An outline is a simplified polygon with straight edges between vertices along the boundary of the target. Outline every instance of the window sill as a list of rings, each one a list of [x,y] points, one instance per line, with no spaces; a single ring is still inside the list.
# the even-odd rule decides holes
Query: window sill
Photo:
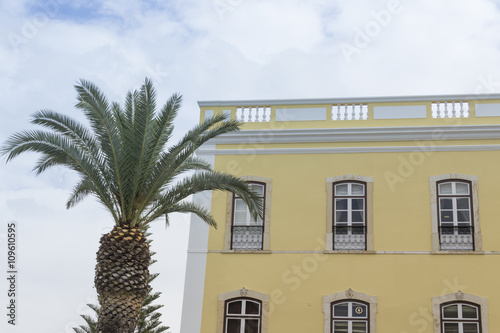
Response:
[[[440,255],[482,255],[486,253],[483,251],[452,251],[446,250],[448,251],[431,251],[431,254]]]
[[[228,254],[226,253],[233,254],[269,254],[273,252],[269,250],[223,250],[220,253]]]
[[[377,251],[369,250],[324,250],[326,251],[322,251],[326,254],[375,254],[376,252]]]

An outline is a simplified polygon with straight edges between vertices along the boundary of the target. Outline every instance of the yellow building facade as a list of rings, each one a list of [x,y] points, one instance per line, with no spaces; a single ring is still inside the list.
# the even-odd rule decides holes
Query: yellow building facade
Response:
[[[500,96],[460,95],[307,100],[219,101],[199,102],[202,120],[221,113],[244,123],[240,132],[224,135],[201,148],[198,155],[220,170],[245,178],[262,197],[265,204],[264,220],[253,220],[240,199],[229,193],[200,193],[193,199],[208,208],[218,222],[218,229],[210,229],[196,217],[192,218],[188,253],[181,333],[274,333],[295,332],[340,333],[449,333],[500,332],[500,289],[497,282],[500,270]]]

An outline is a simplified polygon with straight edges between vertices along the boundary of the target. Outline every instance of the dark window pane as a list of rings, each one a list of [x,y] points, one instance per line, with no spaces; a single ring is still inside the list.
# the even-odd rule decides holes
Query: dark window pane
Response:
[[[337,226],[333,229],[335,230],[335,234],[341,235],[345,235],[348,234],[348,227],[344,226]]]
[[[247,301],[246,304],[246,314],[250,314],[257,315],[260,313],[260,304],[252,301]]]
[[[352,332],[355,333],[366,333],[367,331],[367,323],[365,322],[353,322],[352,325]]]
[[[472,235],[472,228],[470,227],[460,227],[462,228],[458,228],[458,234],[461,235]],[[467,223],[459,223],[459,226],[466,225],[470,225]]]
[[[348,315],[348,303],[342,303],[334,306],[334,317],[347,317]]]
[[[444,235],[453,235],[454,233],[454,228],[452,227],[442,227],[441,230],[441,234]]]
[[[353,211],[352,214],[352,222],[364,222],[364,212],[362,211]]]
[[[242,314],[242,302],[240,301],[235,301],[228,304],[228,314]]]
[[[227,322],[226,333],[241,333],[241,320],[239,319],[228,319]]]
[[[357,318],[366,318],[367,316],[367,309],[366,305],[361,304],[357,303],[353,303],[352,306],[352,317]]]
[[[440,201],[440,208],[443,209],[452,209],[453,207],[452,202],[454,201],[450,198],[441,198]]]
[[[336,214],[336,222],[347,222],[347,212],[345,211],[337,211]]]
[[[463,326],[463,332],[466,333],[479,333],[478,323],[464,323]]]
[[[443,317],[448,319],[449,318],[458,318],[458,305],[450,305],[443,308]]]
[[[475,307],[470,306],[466,305],[462,305],[462,316],[463,318],[467,318],[478,319],[477,310]]]
[[[336,199],[336,209],[339,210],[347,210],[347,205],[348,199]]]
[[[363,210],[364,208],[364,199],[352,199],[351,202],[352,207],[350,207],[354,210]]]
[[[246,319],[245,321],[245,325],[244,332],[247,333],[258,333],[259,331],[259,320],[257,319]]]
[[[469,199],[467,198],[457,198],[457,209],[469,209]]]
[[[334,333],[348,333],[348,322],[344,321],[340,322],[338,321],[334,321]]]
[[[353,225],[352,229],[351,230],[351,234],[354,235],[363,235],[365,233],[365,229],[364,226],[359,226]]]
[[[441,221],[444,222],[453,222],[453,212],[451,211],[441,211]]]
[[[459,333],[459,324],[457,323],[444,323],[444,333]]]
[[[459,211],[458,210],[457,215],[458,222],[469,222],[470,220],[470,215],[469,211]]]

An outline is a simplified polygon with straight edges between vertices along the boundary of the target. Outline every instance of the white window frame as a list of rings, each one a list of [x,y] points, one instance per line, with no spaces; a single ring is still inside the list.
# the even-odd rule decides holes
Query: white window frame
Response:
[[[470,303],[478,308],[480,316],[479,315],[480,333],[489,333],[488,322],[488,305],[487,298],[483,298],[475,295],[463,293],[459,290],[457,293],[444,295],[442,296],[432,298],[432,305],[434,320],[434,333],[444,333],[443,325],[443,321],[441,319],[441,313],[443,305]]]
[[[366,187],[366,183],[357,181],[351,181],[344,181],[333,183],[333,220],[334,218],[333,227],[333,249],[337,251],[345,250],[346,251],[366,251]],[[353,227],[363,227],[363,236],[364,240],[362,249],[342,249],[336,248],[336,238],[335,227],[346,227],[346,234],[342,234],[347,238],[353,240],[357,238],[353,233]],[[347,221],[337,221],[337,214],[339,210],[337,208],[337,200],[347,200],[347,208],[340,211],[346,212]],[[362,212],[362,222],[352,222],[352,216],[354,211]],[[354,210],[352,207],[353,200],[362,200],[362,209]],[[343,195],[337,194],[337,187],[342,186],[347,184],[347,194]],[[358,195],[353,194],[352,189],[353,185],[362,186],[362,194]]]
[[[466,252],[470,253],[472,252],[476,253],[477,252],[482,253],[482,239],[479,214],[478,181],[478,177],[463,174],[451,173],[442,175],[429,177],[430,183],[431,209],[432,235],[431,233],[432,251],[434,253],[447,253]],[[451,182],[455,182],[466,181],[470,183],[470,188],[469,188],[472,200],[471,211],[471,218],[473,223],[472,227],[474,232],[473,237],[474,247],[473,251],[446,250],[441,250],[441,245],[439,229],[440,225],[439,218],[439,211],[437,187],[437,183],[440,183],[448,179]]]
[[[227,194],[226,209],[226,215],[224,239],[223,252],[228,253],[238,253],[242,252],[249,253],[270,253],[270,234],[271,212],[272,179],[258,176],[244,176],[240,178],[252,184],[252,182],[265,184],[264,213],[263,225],[264,229],[262,241],[262,250],[255,250],[233,249],[231,248],[232,240],[233,212],[234,198],[234,194],[230,193]]]
[[[323,296],[324,327],[324,333],[332,333],[332,304],[340,301],[351,302],[359,302],[364,303],[368,305],[368,333],[376,333],[376,321],[377,307],[378,301],[377,297],[358,292],[356,292],[349,288],[347,291],[340,292],[329,295]]]
[[[445,332],[445,326],[447,323],[458,324],[459,332],[457,333],[463,333],[463,324],[468,323],[472,323],[476,324],[477,329],[478,333],[482,332],[481,331],[481,327],[480,316],[481,310],[479,306],[475,304],[470,303],[458,302],[451,302],[453,303],[441,304],[441,311],[442,321],[441,325],[442,327],[442,331]],[[477,316],[476,318],[464,318],[463,315],[463,305],[475,308]],[[458,318],[445,318],[444,313],[445,308],[452,306],[457,306],[457,310]]]
[[[374,253],[373,221],[373,187],[374,189],[373,177],[368,177],[350,174],[348,175],[344,175],[326,178],[326,198],[327,200],[326,205],[327,209],[326,220],[326,244],[325,251],[328,253]],[[366,234],[365,238],[366,246],[366,250],[333,250],[333,244],[334,235],[333,233],[334,219],[333,210],[334,212],[333,199],[334,197],[333,184],[343,182],[352,182],[362,182],[365,186],[365,194],[366,198],[365,205],[365,220]]]
[[[347,322],[348,326],[348,333],[352,333],[352,324],[355,322],[362,322],[366,324],[366,333],[370,333],[369,322],[369,310],[370,306],[364,302],[358,300],[354,300],[350,299],[351,300],[341,300],[331,303],[332,318],[331,322],[331,332],[334,333],[335,322]],[[334,307],[340,304],[345,304],[343,303],[348,303],[348,315],[344,317],[335,317],[334,312]],[[352,312],[353,304],[360,304],[366,307],[367,311],[365,317],[354,317]]]
[[[262,303],[256,299],[244,298],[239,297],[225,301],[225,318],[224,320],[225,324],[224,329],[225,333],[227,333],[229,319],[240,320],[240,333],[244,333],[245,332],[244,328],[247,320],[258,320],[258,333],[260,333],[261,329],[261,323]],[[229,304],[236,302],[242,302],[241,314],[229,314],[228,312],[229,308]],[[258,304],[259,311],[258,314],[245,314],[246,306],[249,302]]]
[[[217,310],[218,315],[217,326],[217,333],[224,333],[226,308],[226,304],[228,300],[248,299],[261,302],[260,329],[259,333],[268,333],[268,326],[269,304],[269,295],[258,292],[253,290],[249,290],[243,287],[243,288],[239,290],[235,290],[224,293],[218,295]]]

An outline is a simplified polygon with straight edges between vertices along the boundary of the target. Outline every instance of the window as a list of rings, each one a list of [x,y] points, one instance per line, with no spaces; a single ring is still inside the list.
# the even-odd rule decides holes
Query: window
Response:
[[[473,229],[471,206],[472,200],[470,188],[470,183],[466,181],[447,181],[437,182],[439,231],[440,237],[440,250],[474,250]]]
[[[373,197],[373,178],[354,175],[344,175],[331,178],[327,178],[327,218],[326,251],[373,251],[373,221],[372,217]]]
[[[465,303],[453,303],[449,304],[441,305],[442,333],[480,333],[480,311],[479,307],[473,304]]]
[[[348,289],[347,291],[337,293],[329,295],[323,297],[324,327],[324,333],[376,333],[377,297],[368,295]]]
[[[459,290],[457,293],[440,296],[432,299],[433,314],[436,325],[434,325],[434,333],[488,333],[488,308],[487,299],[472,295],[463,293]]]
[[[358,301],[340,301],[336,303],[332,303],[331,315],[332,321],[332,327],[331,329],[332,333],[365,333],[369,332],[368,324],[369,322],[368,316],[369,310],[369,305]]]
[[[253,219],[247,206],[241,198],[236,195],[229,193],[227,203],[226,226],[224,238],[224,249],[226,252],[243,251],[269,251],[270,247],[270,213],[272,184],[272,180],[267,178],[252,176],[240,177],[248,181],[251,189],[259,194],[263,201],[264,215],[264,219],[258,218],[257,220]]]
[[[233,197],[233,219],[231,234],[232,232],[231,243],[231,249],[246,250],[262,250],[264,226],[263,221],[260,217],[256,220],[251,216],[248,207],[241,198],[234,194]],[[256,192],[263,201],[264,203],[265,193],[265,184],[259,183],[250,183],[249,186],[252,191]]]
[[[218,295],[218,300],[217,311],[218,315],[217,326],[217,333],[267,333],[267,327],[269,308],[269,295],[260,293],[252,290],[243,289],[231,291]]]
[[[479,220],[478,193],[478,177],[458,174],[450,174],[446,175],[430,177],[432,224],[432,249],[434,252],[445,251],[482,251],[482,244]]]
[[[261,315],[261,303],[258,301],[250,299],[238,299],[234,300],[226,301],[225,324],[225,333],[260,333]]]
[[[333,229],[334,239],[333,250],[366,250],[366,205],[365,184],[360,182],[344,182],[334,184],[334,200],[333,204],[334,210],[334,222]]]

